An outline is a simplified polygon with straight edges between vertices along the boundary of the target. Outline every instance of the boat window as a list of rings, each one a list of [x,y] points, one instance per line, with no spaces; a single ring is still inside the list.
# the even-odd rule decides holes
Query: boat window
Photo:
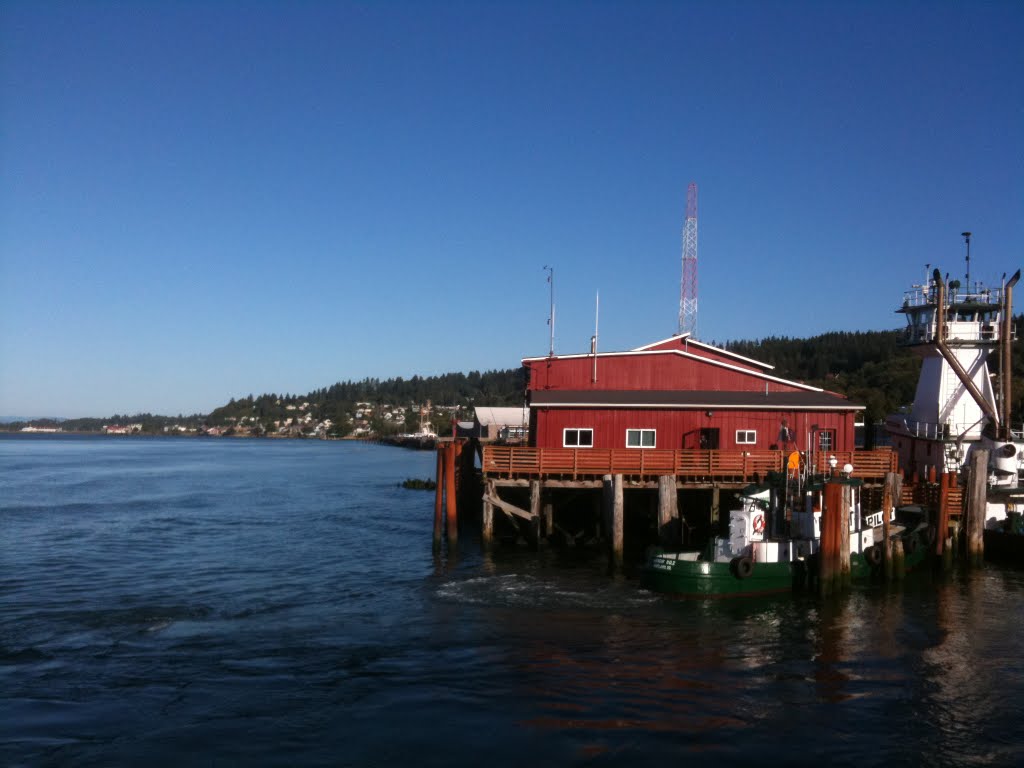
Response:
[[[656,445],[656,430],[652,429],[626,429],[626,447],[631,448],[654,448]]]
[[[735,434],[735,442],[738,444],[756,444],[756,430],[737,430]]]
[[[563,447],[584,448],[588,448],[593,446],[593,428],[565,428],[563,431]]]

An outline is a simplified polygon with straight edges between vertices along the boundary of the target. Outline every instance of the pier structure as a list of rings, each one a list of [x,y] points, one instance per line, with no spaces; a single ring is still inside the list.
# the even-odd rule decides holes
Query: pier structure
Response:
[[[490,547],[498,536],[496,519],[503,522],[505,534],[517,537],[538,548],[555,541],[568,546],[601,540],[607,546],[613,570],[622,569],[628,552],[638,553],[651,543],[677,549],[707,538],[722,528],[733,494],[769,475],[788,471],[791,459],[780,450],[747,451],[701,450],[550,449],[514,446],[483,445],[481,474],[483,487],[481,530],[483,546]],[[823,475],[831,470],[830,459],[855,466],[853,478],[879,489],[896,468],[896,456],[889,448],[864,451],[846,451],[817,458],[817,464],[803,469]]]
[[[588,353],[523,358],[527,387],[520,417],[524,434],[519,445],[501,445],[481,440],[463,453],[479,460],[482,537],[487,545],[497,536],[495,512],[520,536],[538,546],[558,539],[569,545],[606,539],[615,564],[621,564],[631,542],[659,541],[668,548],[695,544],[720,534],[734,493],[774,472],[830,473],[835,466],[851,463],[862,476],[881,480],[895,468],[891,451],[854,453],[855,417],[864,408],[839,394],[775,375],[773,366],[694,339],[688,332],[628,350],[598,353],[595,342]],[[439,445],[439,490],[456,461],[450,453],[461,449]],[[454,491],[445,481],[444,499],[460,498],[458,479]],[[448,531],[458,531],[449,514],[446,518]],[[435,542],[441,537],[435,524]]]

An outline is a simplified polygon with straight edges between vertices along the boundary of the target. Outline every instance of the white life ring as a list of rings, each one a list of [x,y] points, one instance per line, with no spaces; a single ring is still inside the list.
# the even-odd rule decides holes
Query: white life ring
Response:
[[[759,534],[764,532],[765,526],[765,518],[763,514],[759,514],[754,516],[752,523],[753,531]]]

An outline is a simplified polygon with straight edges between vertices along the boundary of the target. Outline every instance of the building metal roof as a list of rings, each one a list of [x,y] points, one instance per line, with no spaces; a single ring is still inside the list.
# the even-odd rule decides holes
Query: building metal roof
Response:
[[[476,406],[474,410],[476,421],[483,426],[495,425],[499,426],[521,426],[529,422],[528,413],[523,407],[496,407]]]
[[[740,355],[731,351],[698,341],[690,337],[688,333],[676,335],[629,350],[601,352],[594,353],[590,352],[542,356],[526,357],[522,359],[522,363],[543,361],[551,359],[565,359],[615,357],[660,354],[678,354],[714,364],[722,362],[687,352],[686,349],[653,349],[658,346],[674,340],[685,341],[687,345],[692,345],[698,349],[707,350],[764,370],[773,370],[774,366],[770,364]]]
[[[699,391],[695,390],[677,391],[627,390],[582,391],[564,390],[533,390],[529,407],[568,408],[573,407],[710,409],[717,408],[743,410],[846,410],[851,411],[864,410],[865,406],[856,404],[839,395],[823,391],[776,392]]]

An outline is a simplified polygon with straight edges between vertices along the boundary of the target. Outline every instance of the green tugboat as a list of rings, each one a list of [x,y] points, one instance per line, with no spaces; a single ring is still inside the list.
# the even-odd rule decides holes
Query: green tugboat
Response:
[[[640,573],[641,586],[653,591],[685,597],[710,598],[766,595],[804,589],[812,583],[817,573],[817,557],[820,541],[824,478],[816,478],[803,488],[794,488],[795,481],[771,477],[767,484],[749,486],[740,493],[740,507],[729,514],[729,537],[714,537],[704,549],[687,551],[654,550]],[[850,516],[850,543],[851,579],[868,580],[882,565],[882,511],[864,514],[860,502],[860,482],[844,477],[838,481],[853,486],[854,502]],[[900,538],[904,544],[905,568],[911,570],[925,560],[930,528],[926,511],[918,507],[907,507],[890,513],[890,536]]]

